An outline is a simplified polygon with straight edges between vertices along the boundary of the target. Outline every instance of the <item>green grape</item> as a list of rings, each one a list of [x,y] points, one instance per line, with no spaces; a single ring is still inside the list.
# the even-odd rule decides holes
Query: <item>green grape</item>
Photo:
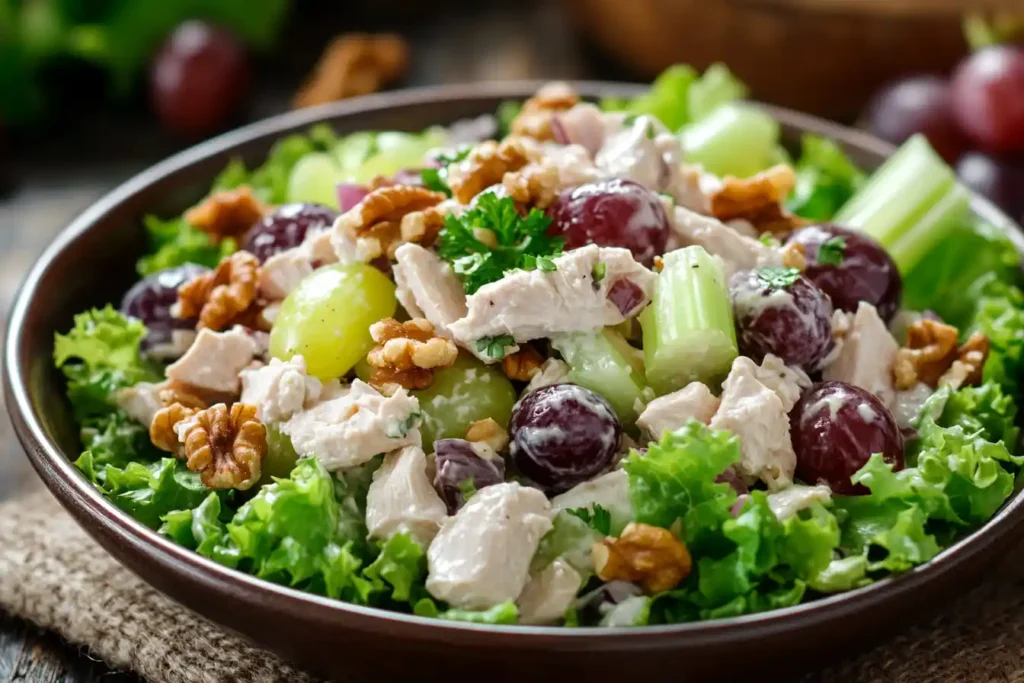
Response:
[[[374,345],[369,333],[369,326],[384,318],[393,316],[396,309],[395,286],[382,272],[371,266],[363,264],[345,265],[339,264],[320,268],[304,279],[284,301],[271,331],[270,349],[273,356],[285,360],[299,353],[304,357],[309,373],[323,380],[340,377],[348,373]]]
[[[298,460],[298,456],[289,437],[281,432],[275,424],[266,425],[267,435],[267,452],[262,462],[262,473],[259,481],[260,485],[272,483],[272,478],[287,478]]]
[[[421,427],[424,449],[431,453],[433,441],[445,438],[463,438],[470,424],[475,421],[490,417],[504,427],[508,424],[512,409],[517,397],[512,384],[498,368],[487,366],[475,358],[463,352],[452,366],[436,372],[432,383],[428,388],[411,392],[419,400],[423,419]]]
[[[353,181],[360,183],[367,183],[377,176],[392,176],[402,169],[423,167],[427,152],[444,144],[443,133],[430,129],[421,134],[413,134],[393,132],[379,133],[376,138],[377,153],[365,160],[355,171]]]
[[[376,140],[377,134],[373,132],[357,132],[346,136],[334,147],[333,153],[340,168],[346,175],[353,173],[376,149]]]
[[[323,152],[314,152],[301,157],[292,170],[289,177],[287,195],[290,202],[316,203],[338,209],[336,186],[342,179],[341,172],[331,155]]]

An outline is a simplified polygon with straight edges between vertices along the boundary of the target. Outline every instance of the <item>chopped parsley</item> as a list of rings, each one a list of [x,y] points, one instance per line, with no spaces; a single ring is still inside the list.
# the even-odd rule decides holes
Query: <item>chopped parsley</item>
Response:
[[[606,263],[602,262],[598,262],[593,266],[592,273],[595,283],[597,283],[604,279],[607,269]]]
[[[470,477],[459,483],[458,487],[463,499],[463,503],[467,502],[477,493],[478,489],[476,488],[474,479]]]
[[[515,341],[511,334],[479,338],[475,343],[477,351],[492,359],[502,359],[505,355],[505,348],[511,346],[515,346]]]
[[[818,251],[816,260],[818,264],[825,265],[841,265],[845,257],[846,241],[844,237],[840,236],[836,236],[822,243]]]
[[[425,168],[421,170],[421,178],[425,187],[433,191],[441,192],[450,197],[452,193],[447,183],[447,167],[452,163],[459,162],[466,158],[471,150],[470,145],[463,145],[453,151],[443,151],[435,156],[435,160],[442,166],[435,168]]]
[[[413,412],[404,420],[390,424],[386,431],[386,437],[396,439],[405,437],[412,428],[418,423],[422,416],[421,412]]]
[[[783,289],[791,285],[800,277],[801,273],[799,269],[793,268],[760,268],[756,272],[759,279],[770,287],[778,289]]]
[[[606,536],[610,535],[611,525],[611,516],[609,511],[601,505],[595,505],[591,508],[584,507],[566,510],[567,513],[580,519],[586,523],[593,529],[599,533]]]
[[[502,279],[507,272],[518,269],[554,270],[554,263],[550,260],[561,253],[565,241],[560,237],[551,237],[546,232],[552,220],[537,209],[532,209],[525,217],[520,215],[511,197],[498,198],[493,192],[479,196],[475,207],[459,217],[447,215],[445,226],[440,235],[439,255],[451,263],[454,271],[463,283],[466,293],[472,294],[485,285]],[[493,231],[497,245],[492,247],[479,240],[474,234],[475,227]]]
[[[760,235],[759,240],[762,244],[768,247],[773,248],[777,248],[781,246],[781,241],[769,232],[765,232]]]

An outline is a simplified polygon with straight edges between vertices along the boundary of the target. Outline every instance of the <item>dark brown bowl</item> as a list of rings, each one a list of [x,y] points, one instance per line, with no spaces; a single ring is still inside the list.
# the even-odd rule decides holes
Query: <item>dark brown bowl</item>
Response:
[[[118,299],[133,280],[133,263],[145,246],[140,220],[145,212],[178,213],[205,193],[213,177],[233,155],[257,163],[278,137],[324,120],[343,132],[365,129],[415,130],[494,110],[501,100],[529,96],[537,82],[449,87],[381,95],[283,115],[238,130],[181,153],[131,179],[88,209],[45,251],[26,278],[11,313],[5,351],[6,396],[18,436],[43,481],[84,528],[116,558],[156,588],[212,620],[322,675],[350,680],[362,673],[379,680],[391,676],[402,680],[531,679],[628,680],[671,674],[674,680],[733,678],[756,672],[759,677],[809,667],[866,645],[929,607],[939,606],[972,585],[987,566],[1019,537],[1024,499],[1017,495],[982,528],[922,567],[863,589],[782,610],[711,622],[630,629],[601,630],[487,626],[435,621],[346,604],[269,583],[216,564],[157,535],[109,503],[70,463],[79,453],[78,434],[51,358],[53,332],[69,328],[75,312]],[[786,110],[770,110],[781,121],[789,144],[807,130],[835,138],[863,166],[876,167],[893,149],[866,135]],[[1024,239],[1009,219],[984,200],[975,199],[975,211],[1009,232],[1023,250]],[[635,86],[583,83],[580,90],[588,96],[635,93]]]

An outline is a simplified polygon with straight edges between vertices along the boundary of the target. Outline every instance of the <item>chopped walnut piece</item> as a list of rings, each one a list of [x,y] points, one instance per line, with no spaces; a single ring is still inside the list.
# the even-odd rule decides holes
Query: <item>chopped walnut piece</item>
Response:
[[[194,416],[197,411],[193,408],[177,403],[171,403],[160,410],[154,415],[149,431],[151,442],[161,450],[177,454],[181,451],[181,446],[174,426]]]
[[[205,327],[217,331],[223,330],[235,324],[251,323],[258,315],[258,306],[254,306],[258,290],[259,272],[259,263],[255,256],[245,251],[238,251],[222,260],[214,271],[199,276],[181,286],[178,291],[178,303],[176,315],[182,318],[199,317],[199,328]]]
[[[433,192],[423,187],[407,185],[382,186],[374,190],[338,219],[337,227],[354,240],[360,253],[365,255],[365,261],[385,255],[391,258],[402,243],[413,242],[429,245],[435,241],[444,224],[444,214],[437,206],[447,198],[443,193]]]
[[[783,248],[781,253],[782,259],[782,265],[787,268],[794,268],[802,272],[807,269],[806,251],[802,244],[795,242],[790,242]]]
[[[939,386],[950,386],[954,391],[966,385],[973,386],[981,384],[983,377],[983,369],[990,350],[990,343],[987,337],[978,331],[970,336],[966,342],[957,348],[957,359],[953,361],[950,367],[939,379]]]
[[[569,110],[579,102],[579,95],[565,82],[552,82],[541,87],[536,94],[523,103],[521,110],[512,122],[510,128],[512,133],[543,141],[555,139],[552,125],[553,118],[556,113]]]
[[[387,318],[376,323],[370,327],[371,336],[378,345],[367,354],[367,361],[373,369],[369,383],[383,393],[390,393],[390,388],[397,384],[407,389],[424,389],[432,383],[434,370],[452,365],[457,357],[458,349],[452,341],[434,334],[433,324],[424,319],[415,319],[401,323],[392,318]]]
[[[240,239],[255,223],[268,213],[269,207],[259,200],[248,186],[241,186],[235,189],[215,192],[185,213],[186,222],[209,235],[213,242],[217,243],[226,238]]]
[[[938,386],[939,380],[957,358],[957,346],[958,332],[957,328],[934,320],[924,319],[913,322],[908,326],[906,345],[898,350],[893,365],[894,388],[902,390],[911,388],[919,381],[934,387]]]
[[[173,404],[177,404],[195,410],[201,410],[207,408],[211,401],[203,397],[198,389],[190,385],[183,382],[173,381],[168,381],[167,384],[158,394],[161,401],[165,407]]]
[[[485,418],[485,419],[474,421],[467,430],[465,438],[469,442],[486,444],[496,453],[504,449],[509,443],[509,433],[499,423],[492,418]]]
[[[203,484],[208,488],[246,490],[255,484],[260,477],[262,460],[267,451],[266,428],[256,416],[256,407],[237,403],[229,408],[224,404],[218,404],[197,413],[178,428],[179,438],[184,444],[183,456],[189,469],[200,473]]]
[[[518,381],[528,381],[539,372],[545,360],[542,354],[533,346],[529,344],[522,344],[519,351],[504,357],[502,361],[502,367],[506,375],[510,379]]]
[[[790,214],[783,208],[782,203],[795,186],[795,173],[791,167],[781,164],[748,178],[742,179],[731,176],[724,177],[722,187],[709,195],[710,213],[723,222],[740,219],[750,222],[760,233],[782,234],[806,224],[805,220]]]
[[[449,167],[448,174],[449,186],[455,199],[466,205],[478,194],[485,189],[502,181],[507,173],[517,171],[525,166],[530,160],[528,151],[522,141],[514,139],[508,139],[500,143],[493,141],[485,141],[477,145],[463,161]]]
[[[503,176],[502,183],[508,194],[516,202],[527,207],[547,208],[558,197],[560,177],[557,167],[547,163],[539,162],[530,164],[518,171],[507,173]]]
[[[617,539],[609,538],[593,546],[592,553],[597,574],[603,581],[622,580],[640,584],[650,595],[674,588],[690,573],[692,566],[690,554],[684,544],[669,530],[641,523],[629,523]]]
[[[408,65],[408,46],[400,36],[389,34],[374,35],[360,34],[345,34],[334,39],[323,52],[310,78],[300,89],[293,100],[293,107],[300,108],[317,105],[349,97],[369,94],[379,90],[385,85],[401,77]]]

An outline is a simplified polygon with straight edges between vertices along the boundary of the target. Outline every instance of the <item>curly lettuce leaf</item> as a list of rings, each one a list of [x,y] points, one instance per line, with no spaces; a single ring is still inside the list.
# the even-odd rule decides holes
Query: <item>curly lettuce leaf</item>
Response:
[[[143,381],[159,379],[156,369],[142,359],[139,348],[147,329],[138,321],[127,318],[108,305],[101,309],[93,309],[75,316],[73,328],[66,334],[56,334],[54,341],[54,365],[61,369],[67,379],[67,392],[76,418],[80,423],[88,418],[106,415],[116,409],[108,398],[115,390]]]
[[[122,468],[110,464],[100,467],[90,451],[86,451],[75,462],[76,467],[92,480],[113,503],[137,520],[152,528],[159,527],[163,516],[176,510],[196,508],[210,493],[203,485],[198,474],[189,471],[182,462],[169,457],[151,463],[131,462]]]
[[[740,459],[739,439],[729,432],[712,430],[699,422],[691,419],[683,429],[665,434],[659,443],[651,444],[644,455],[633,451],[622,464],[629,477],[630,499],[638,522],[670,529],[681,522],[683,539],[692,554],[700,554],[706,545],[715,543],[722,525],[731,518],[730,509],[736,500],[736,492],[727,484],[715,483],[715,478]]]
[[[473,623],[510,625],[518,623],[518,610],[514,602],[510,601],[505,602],[486,610],[477,611],[452,608],[448,609],[441,609],[436,602],[429,598],[423,598],[416,603],[413,612],[418,616]]]
[[[805,134],[802,139],[802,152],[796,167],[796,185],[786,205],[793,213],[811,220],[826,221],[831,219],[865,182],[867,176],[852,161],[836,142],[820,136]]]
[[[165,269],[179,266],[189,262],[213,268],[224,258],[237,250],[237,243],[231,237],[214,244],[207,233],[191,226],[182,218],[163,220],[149,214],[143,219],[149,243],[149,254],[140,258],[136,264],[136,269],[140,276],[146,276]]]
[[[1001,442],[1009,448],[1017,446],[1020,431],[1016,424],[1017,408],[1014,398],[1006,394],[997,382],[988,382],[976,387],[972,386],[953,391],[947,387],[940,388],[928,399],[922,409],[922,418],[927,417],[944,427],[960,426],[968,433],[979,433],[989,442]]]
[[[1022,395],[1021,381],[1024,376],[1024,292],[1014,286],[1003,283],[991,275],[982,278],[970,288],[969,295],[976,297],[973,313],[965,328],[965,333],[981,332],[989,339],[990,347],[989,357],[984,366],[983,381],[998,383],[1008,395],[1017,397]]]
[[[147,427],[127,416],[123,411],[115,410],[109,414],[84,420],[81,431],[82,447],[90,453],[95,467],[100,468],[100,477],[106,465],[123,468],[133,461],[151,461],[161,457],[162,453],[152,445]]]
[[[393,536],[380,545],[378,557],[363,571],[364,577],[371,582],[373,590],[377,593],[388,595],[393,602],[406,603],[415,599],[422,589],[427,573],[426,559],[423,549],[408,533],[401,533]]]

